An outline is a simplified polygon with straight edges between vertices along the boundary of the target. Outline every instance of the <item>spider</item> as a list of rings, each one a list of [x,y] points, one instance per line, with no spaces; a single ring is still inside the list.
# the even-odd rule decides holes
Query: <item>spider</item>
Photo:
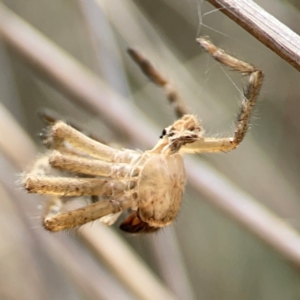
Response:
[[[159,140],[153,149],[143,152],[126,149],[116,149],[90,138],[74,128],[61,121],[56,121],[50,126],[46,139],[47,144],[51,145],[52,150],[36,160],[31,171],[24,175],[24,187],[30,193],[46,194],[51,196],[51,201],[43,221],[44,227],[51,231],[58,231],[79,226],[97,219],[109,225],[115,222],[123,211],[130,209],[131,213],[120,225],[121,230],[131,233],[153,232],[172,223],[179,211],[186,182],[186,177],[182,155],[186,153],[200,153],[225,152],[235,149],[243,139],[247,131],[249,120],[260,90],[263,78],[262,72],[251,65],[227,54],[206,38],[198,38],[197,42],[215,59],[226,66],[250,77],[242,97],[242,102],[238,113],[233,136],[224,138],[205,137],[203,128],[195,116],[187,113],[177,91],[173,87],[153,66],[148,59],[134,49],[129,49],[129,54],[147,76],[156,84],[164,89],[170,102],[174,104],[177,114],[180,118],[171,125],[163,130]],[[65,203],[80,196],[87,196],[91,197],[91,203],[83,207],[68,211],[64,211]],[[55,169],[62,171],[65,175],[52,175]]]

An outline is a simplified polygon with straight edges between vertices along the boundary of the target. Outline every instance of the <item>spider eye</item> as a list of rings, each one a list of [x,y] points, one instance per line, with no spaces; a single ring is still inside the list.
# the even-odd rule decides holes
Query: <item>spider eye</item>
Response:
[[[163,129],[162,133],[160,137],[161,138],[163,138],[166,134],[167,133],[166,129]]]

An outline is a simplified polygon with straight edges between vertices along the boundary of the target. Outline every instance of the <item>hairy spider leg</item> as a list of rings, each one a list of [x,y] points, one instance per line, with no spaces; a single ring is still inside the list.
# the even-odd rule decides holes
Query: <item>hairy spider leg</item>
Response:
[[[98,219],[105,216],[110,214],[114,214],[127,209],[131,207],[133,203],[132,196],[133,195],[129,194],[124,196],[118,200],[106,200],[97,202],[85,207],[80,208],[75,210],[64,213],[46,216],[44,220],[44,227],[51,231],[60,231],[69,228],[73,228]]]
[[[181,153],[222,152],[226,152],[234,149],[241,143],[247,132],[249,125],[249,121],[255,104],[260,91],[263,79],[263,73],[250,64],[239,60],[236,58],[227,54],[224,50],[218,48],[208,40],[204,38],[196,39],[202,47],[216,60],[224,65],[249,76],[248,83],[244,91],[241,105],[237,116],[234,134],[232,137],[221,138],[205,137],[193,143],[184,145],[181,149]]]

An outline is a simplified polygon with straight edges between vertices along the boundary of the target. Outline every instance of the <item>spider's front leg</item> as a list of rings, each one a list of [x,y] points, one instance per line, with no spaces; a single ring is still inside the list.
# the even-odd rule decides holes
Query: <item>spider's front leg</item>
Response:
[[[69,149],[71,145],[71,150],[79,151],[79,155],[88,155],[94,158],[104,161],[109,162],[126,163],[130,163],[132,159],[136,158],[141,155],[135,151],[126,149],[118,150],[103,144],[89,137],[78,131],[72,127],[61,121],[57,121],[52,127],[51,125],[48,135],[48,139],[51,139],[53,146],[51,147],[63,153],[73,152]],[[67,148],[66,144],[69,146]]]
[[[137,165],[134,169],[130,164],[124,163],[113,163],[95,159],[67,154],[63,154],[58,151],[53,151],[49,156],[49,162],[52,167],[71,172],[77,174],[82,174],[96,176],[101,176],[115,178],[125,177],[128,176],[133,177],[139,175],[140,169]]]
[[[244,90],[242,101],[239,112],[237,116],[234,134],[232,137],[222,138],[215,138],[205,137],[194,143],[187,144],[182,148],[182,152],[186,153],[205,152],[226,152],[235,149],[240,144],[247,132],[249,125],[249,121],[260,91],[263,79],[263,72],[252,65],[227,54],[224,50],[218,48],[208,40],[204,38],[200,38],[196,40],[213,58],[224,65],[229,67],[234,70],[241,72],[241,73],[249,76],[248,84]]]

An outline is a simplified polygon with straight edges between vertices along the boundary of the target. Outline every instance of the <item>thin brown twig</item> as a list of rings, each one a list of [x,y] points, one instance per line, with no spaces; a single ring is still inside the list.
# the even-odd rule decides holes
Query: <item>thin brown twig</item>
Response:
[[[177,117],[179,118],[186,114],[190,113],[189,112],[183,99],[178,91],[170,81],[165,78],[161,73],[146,56],[137,50],[132,48],[128,48],[128,53],[135,63],[139,66],[142,71],[153,83],[162,88],[165,92],[166,96],[173,108]]]
[[[300,37],[294,32],[251,0],[206,0],[242,27],[262,43],[269,48],[295,68],[300,72]]]
[[[255,236],[270,246],[300,270],[300,238],[298,233],[292,228],[283,222],[252,198],[238,189],[228,181],[203,162],[190,159],[185,162],[188,167],[188,175],[190,182],[194,189],[206,195],[209,202],[245,228]],[[108,87],[104,86],[100,80],[96,80],[91,74],[86,72],[79,64],[72,60],[67,56],[59,49],[53,45],[39,33],[33,29],[22,20],[21,24],[19,19],[2,5],[0,5],[0,34],[3,40],[13,48],[17,48],[27,62],[38,72],[42,67],[44,73],[47,73],[47,78],[52,78],[52,82],[57,82],[62,81],[58,86],[61,92],[68,94],[68,90],[72,90],[72,94],[78,93],[81,97],[81,102],[91,110],[96,110],[106,115],[106,119],[111,119],[109,123],[116,122],[114,111],[107,110],[105,106],[96,101],[96,92],[101,93],[103,88],[109,91]],[[150,126],[139,112],[135,111],[135,120],[139,120],[139,126],[132,122],[132,112],[129,108],[122,112],[122,123],[118,122],[118,126],[122,125],[124,130],[135,139],[147,145],[151,142],[154,135]],[[76,74],[79,82],[84,82],[85,85],[74,86],[73,75],[69,71],[59,75],[55,69],[60,69],[64,62],[76,70]],[[41,48],[46,51],[46,56],[40,55],[32,45],[36,45],[38,50]],[[54,61],[52,66],[48,62],[49,57],[59,58],[59,62]],[[120,97],[113,93],[113,90],[106,93],[113,94],[113,99],[119,99],[121,104]],[[86,91],[90,89],[94,90],[92,94],[82,92],[82,90]],[[98,93],[97,99],[102,100]],[[40,64],[33,64],[36,60]],[[95,82],[98,84],[96,89]],[[27,37],[23,40],[21,37]]]

